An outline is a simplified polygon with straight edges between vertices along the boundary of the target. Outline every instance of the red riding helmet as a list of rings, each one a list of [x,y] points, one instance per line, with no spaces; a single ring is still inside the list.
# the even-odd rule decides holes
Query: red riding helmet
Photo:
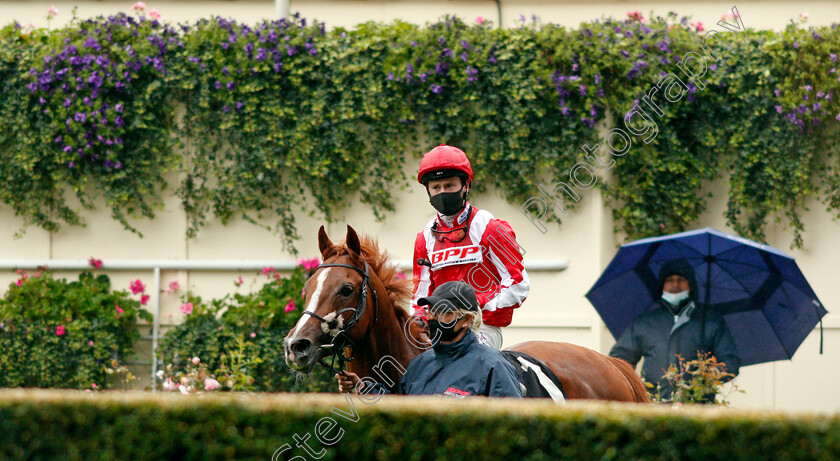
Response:
[[[463,151],[455,147],[447,145],[440,145],[425,154],[422,158],[417,178],[418,182],[425,185],[422,178],[429,173],[444,170],[455,170],[464,173],[468,178],[468,182],[471,183],[473,179],[473,172],[469,160]],[[426,180],[437,179],[452,176],[442,173],[439,176],[426,178]]]

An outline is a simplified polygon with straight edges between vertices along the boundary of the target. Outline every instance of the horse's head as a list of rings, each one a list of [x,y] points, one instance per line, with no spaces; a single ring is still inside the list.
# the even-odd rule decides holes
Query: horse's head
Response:
[[[339,353],[343,353],[342,347],[359,340],[371,326],[378,307],[372,284],[379,281],[362,256],[362,245],[356,232],[349,225],[344,245],[334,245],[322,225],[319,231],[319,247],[323,262],[305,284],[305,312],[284,340],[284,351],[286,363],[294,370],[309,372],[321,358],[330,353],[332,348],[337,348]]]

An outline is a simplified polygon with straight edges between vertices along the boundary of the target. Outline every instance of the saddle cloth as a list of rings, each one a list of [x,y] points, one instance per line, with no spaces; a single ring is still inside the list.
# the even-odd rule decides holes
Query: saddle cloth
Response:
[[[556,404],[565,403],[567,396],[562,384],[555,374],[541,361],[529,355],[521,352],[504,350],[502,352],[507,360],[513,365],[517,372],[520,387],[525,398],[552,398]]]

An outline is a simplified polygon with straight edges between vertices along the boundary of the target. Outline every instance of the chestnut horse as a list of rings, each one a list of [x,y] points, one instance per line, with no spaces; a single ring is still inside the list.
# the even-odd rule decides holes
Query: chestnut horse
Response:
[[[347,369],[363,378],[379,376],[381,381],[399,382],[402,372],[413,358],[420,354],[428,344],[423,338],[422,329],[399,305],[411,296],[411,281],[396,279],[397,269],[389,264],[387,253],[380,252],[375,241],[369,238],[361,239],[349,225],[344,245],[332,244],[322,225],[319,231],[319,247],[324,262],[305,284],[305,312],[284,340],[284,353],[287,364],[296,371],[308,372],[332,352],[343,358],[348,353]],[[508,350],[524,352],[544,362],[560,380],[569,399],[597,399],[636,402],[649,402],[648,395],[640,378],[628,363],[573,344],[541,341],[530,341],[511,346]],[[381,359],[389,356],[403,366],[377,367]],[[340,349],[331,352],[333,343]]]

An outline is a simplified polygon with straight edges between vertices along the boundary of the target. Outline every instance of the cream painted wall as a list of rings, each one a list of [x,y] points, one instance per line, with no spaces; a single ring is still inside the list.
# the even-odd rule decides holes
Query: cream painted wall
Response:
[[[579,208],[566,214],[562,225],[551,225],[544,236],[519,211],[517,205],[508,204],[494,191],[473,198],[473,203],[510,222],[528,259],[567,259],[570,268],[560,273],[531,272],[532,292],[524,307],[516,313],[513,325],[505,330],[505,345],[532,339],[567,341],[607,352],[615,341],[583,296],[616,252],[619,241],[613,233],[611,213],[596,190],[583,195]],[[13,237],[23,224],[8,207],[0,205],[0,241],[5,259],[89,258],[114,259],[291,259],[273,233],[242,221],[209,223],[194,240],[185,239],[186,220],[174,196],[169,196],[155,222],[141,221],[137,225],[145,235],[144,239],[123,230],[100,205],[99,211],[83,213],[88,227],[64,229],[54,235],[32,227],[20,238]],[[840,367],[836,366],[840,349],[840,316],[835,313],[825,317],[824,355],[819,355],[819,331],[812,333],[791,361],[745,367],[736,383],[747,393],[729,396],[736,407],[826,411],[840,411],[840,399],[834,383],[840,381]],[[293,10],[300,10],[305,17],[322,19],[332,26],[350,26],[362,21],[401,18],[422,24],[450,11],[468,19],[478,16],[495,19],[495,4],[482,1],[443,2],[305,1],[293,2]],[[796,257],[804,273],[830,312],[840,307],[840,290],[833,264],[840,259],[840,246],[835,244],[840,228],[818,203],[809,203],[810,211],[805,214],[805,249],[788,251],[791,236],[779,224],[770,225],[767,242]],[[520,12],[571,26],[602,15],[624,16],[627,10],[667,12],[672,9],[710,25],[733,4],[729,1],[624,2],[620,1],[503,2],[504,23],[509,26]],[[397,259],[411,259],[414,236],[433,214],[422,187],[413,183],[406,192],[395,191],[397,210],[378,223],[370,211],[356,204],[348,209],[327,229],[333,239],[343,239],[346,224],[352,224],[358,231],[377,236],[382,247]],[[747,27],[781,28],[800,11],[810,12],[810,24],[828,24],[840,18],[840,1],[771,2],[744,1],[736,3]],[[273,16],[274,2],[240,1],[203,2],[177,1],[157,4],[150,0],[148,8],[158,8],[168,20],[189,22],[215,13],[251,23]],[[62,11],[53,26],[67,20],[72,4],[78,4],[80,17],[129,10],[132,2],[28,2],[0,1],[0,22],[17,21],[46,26],[44,16],[49,5],[54,4]],[[260,274],[210,273],[163,271],[163,289],[172,278],[206,298],[218,297],[235,290],[250,291],[263,282]],[[722,214],[726,204],[724,180],[709,186],[717,195],[693,228],[709,226],[729,232]],[[300,213],[297,219],[302,240],[297,244],[304,258],[318,255],[316,233],[323,220]],[[181,322],[179,296],[162,293],[161,298],[161,321],[165,326]],[[152,279],[149,272],[112,272],[114,286],[125,289],[132,278]],[[138,344],[141,359],[149,359],[149,341]],[[14,280],[12,273],[1,273],[0,287]],[[431,141],[414,149],[417,156],[436,143]],[[247,282],[237,290],[232,282],[240,274]],[[406,176],[413,177],[417,162],[406,165]],[[135,374],[146,377],[149,371],[140,367]]]
[[[646,17],[652,12],[657,15],[665,15],[670,11],[690,16],[710,27],[719,20],[720,16],[736,5],[747,27],[762,29],[782,28],[802,11],[810,14],[810,25],[827,25],[840,19],[840,3],[832,0],[779,1],[769,0],[711,0],[707,1],[685,0],[672,1],[572,0],[502,0],[502,24],[506,27],[514,26],[523,14],[529,20],[535,14],[544,22],[553,22],[573,27],[582,22],[606,16],[625,18],[628,10],[639,10]],[[487,20],[498,22],[497,4],[491,0],[400,0],[382,1],[346,0],[291,0],[291,12],[300,12],[305,18],[321,20],[331,27],[352,27],[361,22],[401,20],[419,24],[435,20],[447,14],[455,14],[469,22],[480,16]],[[54,27],[68,22],[74,5],[78,6],[78,16],[83,18],[131,11],[132,0],[116,1],[21,1],[0,1],[0,24],[16,20],[25,26],[31,23],[38,27],[47,27],[46,10],[53,4],[59,9],[59,16],[51,23]],[[178,0],[165,2],[151,0],[146,3],[148,9],[157,9],[166,20],[190,22],[213,15],[229,17],[252,24],[275,16],[275,5],[273,1],[209,1]]]

